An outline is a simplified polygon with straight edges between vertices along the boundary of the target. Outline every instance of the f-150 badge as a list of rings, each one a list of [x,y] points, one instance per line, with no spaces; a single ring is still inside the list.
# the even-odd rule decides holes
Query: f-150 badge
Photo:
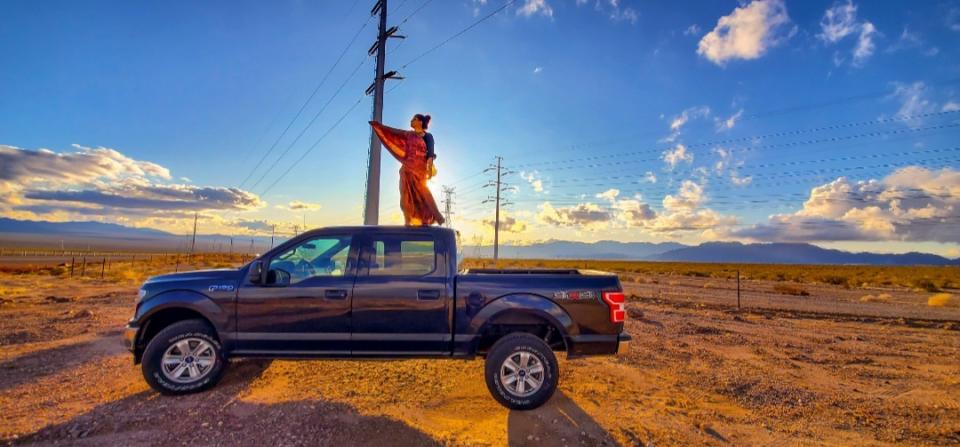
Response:
[[[569,300],[594,299],[595,295],[593,291],[558,291],[553,294],[554,299],[559,300]]]
[[[211,292],[216,292],[221,291],[230,292],[234,290],[235,289],[234,285],[226,284],[222,285],[212,285],[208,287],[208,291]]]

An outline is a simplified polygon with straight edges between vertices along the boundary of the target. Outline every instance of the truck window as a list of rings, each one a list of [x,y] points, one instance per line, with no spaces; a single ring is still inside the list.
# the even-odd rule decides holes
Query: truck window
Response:
[[[421,276],[434,272],[436,264],[435,244],[432,239],[428,240],[386,236],[374,238],[369,268],[369,276]]]
[[[290,284],[295,284],[309,278],[321,276],[343,276],[346,272],[351,240],[351,236],[324,236],[307,240],[271,259],[269,267],[270,270],[281,270],[290,274]]]

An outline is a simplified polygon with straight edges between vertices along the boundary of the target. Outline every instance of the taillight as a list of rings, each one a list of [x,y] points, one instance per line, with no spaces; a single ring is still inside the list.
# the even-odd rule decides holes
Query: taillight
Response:
[[[602,292],[602,299],[609,305],[609,315],[611,323],[621,323],[625,321],[626,314],[625,305],[625,296],[623,292]]]

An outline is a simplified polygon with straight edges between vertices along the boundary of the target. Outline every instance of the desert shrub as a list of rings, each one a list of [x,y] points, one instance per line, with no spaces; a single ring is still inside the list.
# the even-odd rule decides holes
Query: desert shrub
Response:
[[[828,284],[849,287],[849,280],[846,276],[832,275],[827,275],[822,277],[822,282]]]
[[[893,297],[889,294],[881,294],[877,295],[866,295],[861,297],[860,300],[862,302],[869,302],[871,303],[876,302],[885,303],[889,302]]]
[[[941,289],[937,286],[935,282],[928,278],[918,278],[913,281],[913,287],[922,291],[933,293],[941,292]]]
[[[774,285],[774,291],[781,294],[797,296],[810,296],[809,292],[800,286],[795,284],[785,283],[779,283]]]
[[[696,277],[706,278],[711,276],[710,273],[702,271],[689,270],[684,273],[685,276],[689,276]]]
[[[960,307],[960,302],[953,295],[946,293],[940,293],[932,295],[928,299],[928,306],[933,307]]]

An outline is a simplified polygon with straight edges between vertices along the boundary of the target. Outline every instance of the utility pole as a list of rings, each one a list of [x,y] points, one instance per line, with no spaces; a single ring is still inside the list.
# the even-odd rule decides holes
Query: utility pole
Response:
[[[503,181],[504,176],[515,173],[513,171],[505,170],[502,165],[502,156],[496,156],[496,164],[488,167],[484,172],[496,170],[496,180],[486,184],[483,188],[494,186],[496,189],[494,197],[489,197],[481,203],[495,202],[494,237],[494,261],[496,262],[499,257],[499,241],[500,219],[500,207],[513,204],[507,200],[502,199],[501,195],[503,191],[515,188],[506,185]]]
[[[455,193],[455,187],[443,186],[442,189],[443,195],[445,226],[452,227],[451,216],[455,213],[452,211],[453,201],[453,196]]]
[[[387,29],[387,0],[378,0],[371,11],[371,15],[379,15],[378,39],[367,52],[371,55],[376,54],[376,71],[374,81],[366,91],[367,95],[374,94],[374,103],[372,121],[382,122],[383,113],[384,80],[389,79],[404,79],[397,75],[396,71],[385,72],[386,41],[390,38],[405,38],[404,36],[394,35],[398,29],[395,25]],[[366,189],[365,198],[364,225],[378,225],[379,216],[380,169],[381,163],[381,142],[371,128]]]
[[[234,238],[232,237],[230,237],[230,245],[229,254],[232,255],[233,251],[233,246]]]
[[[274,241],[276,226],[276,224],[273,224],[271,234],[271,238],[270,249],[272,249],[274,245]]]
[[[195,212],[193,228],[193,232],[191,246],[191,253],[194,253],[196,241],[197,221],[197,216],[198,216],[197,212]]]

